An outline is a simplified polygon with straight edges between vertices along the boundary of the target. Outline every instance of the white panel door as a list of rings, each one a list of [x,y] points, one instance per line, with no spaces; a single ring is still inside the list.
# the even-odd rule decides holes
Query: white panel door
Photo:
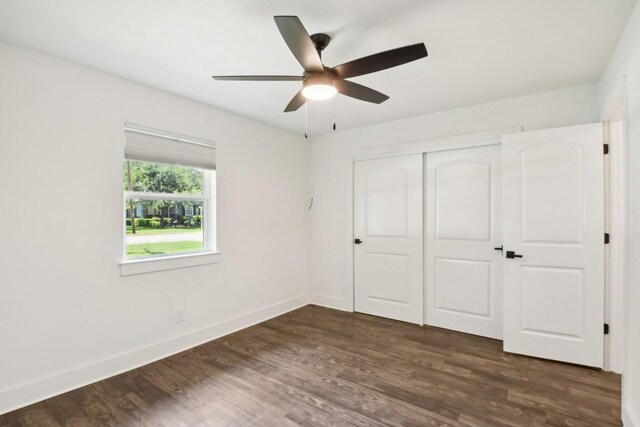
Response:
[[[503,136],[503,221],[504,243],[506,257],[504,261],[504,351],[598,367],[603,367],[604,277],[604,187],[603,164],[603,129],[601,123]]]
[[[355,311],[415,323],[422,324],[423,314],[422,216],[422,154],[354,162],[354,255]]]
[[[426,281],[425,324],[498,339],[502,339],[502,289],[501,252],[494,249],[501,246],[500,165],[500,145],[482,147],[427,153],[425,178],[426,198],[425,208],[426,216]]]

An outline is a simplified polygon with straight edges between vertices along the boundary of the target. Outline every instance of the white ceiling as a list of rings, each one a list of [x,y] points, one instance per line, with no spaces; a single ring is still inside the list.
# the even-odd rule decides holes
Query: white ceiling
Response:
[[[298,15],[310,34],[324,31],[334,38],[323,55],[324,64],[332,66],[372,53],[424,41],[429,52],[428,58],[396,68],[352,79],[389,95],[391,99],[379,106],[340,96],[336,99],[338,127],[344,129],[468,105],[595,82],[599,79],[636,0],[335,0],[313,1],[289,0],[0,0],[0,39],[111,73],[287,129],[303,132],[305,117],[304,108],[294,113],[282,113],[284,108],[300,86],[300,82],[216,82],[211,79],[211,74],[300,74],[302,70],[281,38],[272,17],[276,15]],[[308,108],[311,133],[329,133],[333,122],[332,101],[314,103]]]

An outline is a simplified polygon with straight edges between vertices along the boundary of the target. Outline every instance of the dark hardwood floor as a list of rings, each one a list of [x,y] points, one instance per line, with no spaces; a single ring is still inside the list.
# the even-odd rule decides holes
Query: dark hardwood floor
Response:
[[[1,416],[0,426],[91,426],[98,425],[193,426],[244,425],[259,426],[380,426],[387,425],[422,426],[620,426],[620,376],[577,366],[502,353],[501,342],[431,327],[422,327],[365,315],[348,313],[312,306],[303,308],[149,365]]]

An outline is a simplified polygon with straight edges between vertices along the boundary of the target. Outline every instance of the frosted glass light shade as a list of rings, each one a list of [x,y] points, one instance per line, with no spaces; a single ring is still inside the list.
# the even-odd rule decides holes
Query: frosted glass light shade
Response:
[[[318,101],[327,100],[333,98],[337,93],[332,76],[324,75],[313,75],[304,80],[303,85],[302,94],[306,99]]]
[[[303,96],[309,100],[314,100],[318,101],[327,100],[335,96],[337,92],[336,88],[332,85],[326,84],[313,84],[307,86],[303,88],[302,92]]]

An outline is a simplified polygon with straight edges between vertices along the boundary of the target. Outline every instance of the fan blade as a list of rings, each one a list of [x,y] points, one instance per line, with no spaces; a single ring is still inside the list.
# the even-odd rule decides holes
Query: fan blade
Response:
[[[352,82],[344,80],[335,80],[334,84],[338,92],[342,94],[353,98],[372,103],[379,104],[390,98],[386,95],[365,86]]]
[[[334,71],[343,79],[367,74],[383,70],[417,60],[428,56],[424,43],[419,43],[378,53],[351,61],[334,67]]]
[[[301,81],[305,78],[301,76],[285,76],[263,75],[256,75],[252,76],[212,76],[214,80],[229,81]]]
[[[323,72],[324,70],[320,57],[309,35],[298,17],[294,16],[275,16],[274,19],[281,34],[291,51],[298,61],[307,72]]]
[[[286,107],[284,111],[285,112],[292,112],[297,110],[306,103],[306,99],[302,94],[302,90],[300,90],[292,99]]]

